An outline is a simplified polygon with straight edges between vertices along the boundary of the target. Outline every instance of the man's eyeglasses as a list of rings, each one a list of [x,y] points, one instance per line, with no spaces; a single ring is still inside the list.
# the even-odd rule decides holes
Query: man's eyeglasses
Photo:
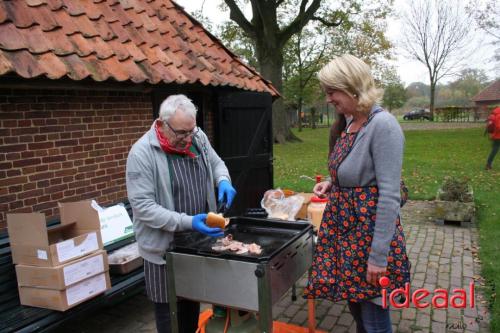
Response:
[[[177,140],[178,139],[185,139],[185,138],[194,136],[198,133],[199,129],[199,127],[195,127],[194,129],[190,131],[180,130],[176,130],[173,128],[171,126],[168,122],[164,122],[174,134]]]

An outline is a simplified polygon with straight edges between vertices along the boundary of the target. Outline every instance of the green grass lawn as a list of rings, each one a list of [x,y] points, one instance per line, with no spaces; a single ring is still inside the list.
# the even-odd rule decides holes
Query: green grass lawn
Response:
[[[403,177],[410,191],[410,199],[433,199],[444,176],[468,177],[471,181],[474,191],[476,205],[478,209],[478,220],[480,239],[480,256],[482,263],[482,272],[489,286],[486,290],[486,294],[489,298],[492,315],[491,332],[500,332],[500,303],[496,301],[495,286],[500,284],[500,154],[496,160],[492,171],[484,171],[486,160],[490,147],[490,142],[483,134],[483,128],[423,131],[407,131],[403,169]],[[307,128],[300,132],[294,131],[304,142],[274,146],[275,163],[274,174],[275,187],[288,188],[298,191],[310,192],[314,184],[312,180],[300,177],[304,175],[312,177],[317,174],[327,175],[326,163],[328,144],[328,129],[324,128],[313,130]]]

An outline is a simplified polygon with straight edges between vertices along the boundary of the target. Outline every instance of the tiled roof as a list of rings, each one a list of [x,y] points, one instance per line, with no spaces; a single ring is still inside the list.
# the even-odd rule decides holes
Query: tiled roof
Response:
[[[24,78],[46,77],[53,79],[67,77],[74,80],[89,78],[99,82],[107,80],[157,83],[198,83],[215,86],[230,86],[253,91],[268,92],[275,96],[279,95],[276,89],[253,69],[228,50],[180,7],[170,0],[1,0],[0,5],[0,75],[13,72]]]
[[[500,100],[500,80],[497,80],[473,97],[472,100],[476,102],[485,101],[491,101]]]

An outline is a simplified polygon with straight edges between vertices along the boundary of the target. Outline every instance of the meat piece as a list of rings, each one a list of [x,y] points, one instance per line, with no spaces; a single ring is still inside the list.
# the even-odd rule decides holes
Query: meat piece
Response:
[[[244,253],[256,254],[258,255],[262,253],[262,247],[255,243],[247,244],[234,240],[232,235],[228,234],[227,236],[221,239],[218,239],[212,248],[212,250],[219,252],[228,251],[234,252],[237,254],[246,254]]]
[[[258,255],[262,253],[262,250],[261,246],[255,243],[252,243],[247,246],[249,252],[253,254],[257,254]]]

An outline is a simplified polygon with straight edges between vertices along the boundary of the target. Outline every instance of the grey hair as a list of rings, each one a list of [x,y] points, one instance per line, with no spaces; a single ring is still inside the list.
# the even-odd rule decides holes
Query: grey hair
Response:
[[[325,87],[340,90],[358,99],[358,104],[357,111],[366,114],[370,112],[372,106],[376,103],[380,103],[383,96],[383,90],[376,87],[370,68],[367,64],[360,59],[350,54],[345,54],[332,60],[319,71],[318,78],[322,86]]]
[[[186,96],[182,94],[177,95],[172,95],[166,98],[162,103],[159,110],[159,119],[163,121],[168,121],[172,115],[173,116],[176,111],[180,111],[189,115],[196,119],[197,109],[191,100]]]

